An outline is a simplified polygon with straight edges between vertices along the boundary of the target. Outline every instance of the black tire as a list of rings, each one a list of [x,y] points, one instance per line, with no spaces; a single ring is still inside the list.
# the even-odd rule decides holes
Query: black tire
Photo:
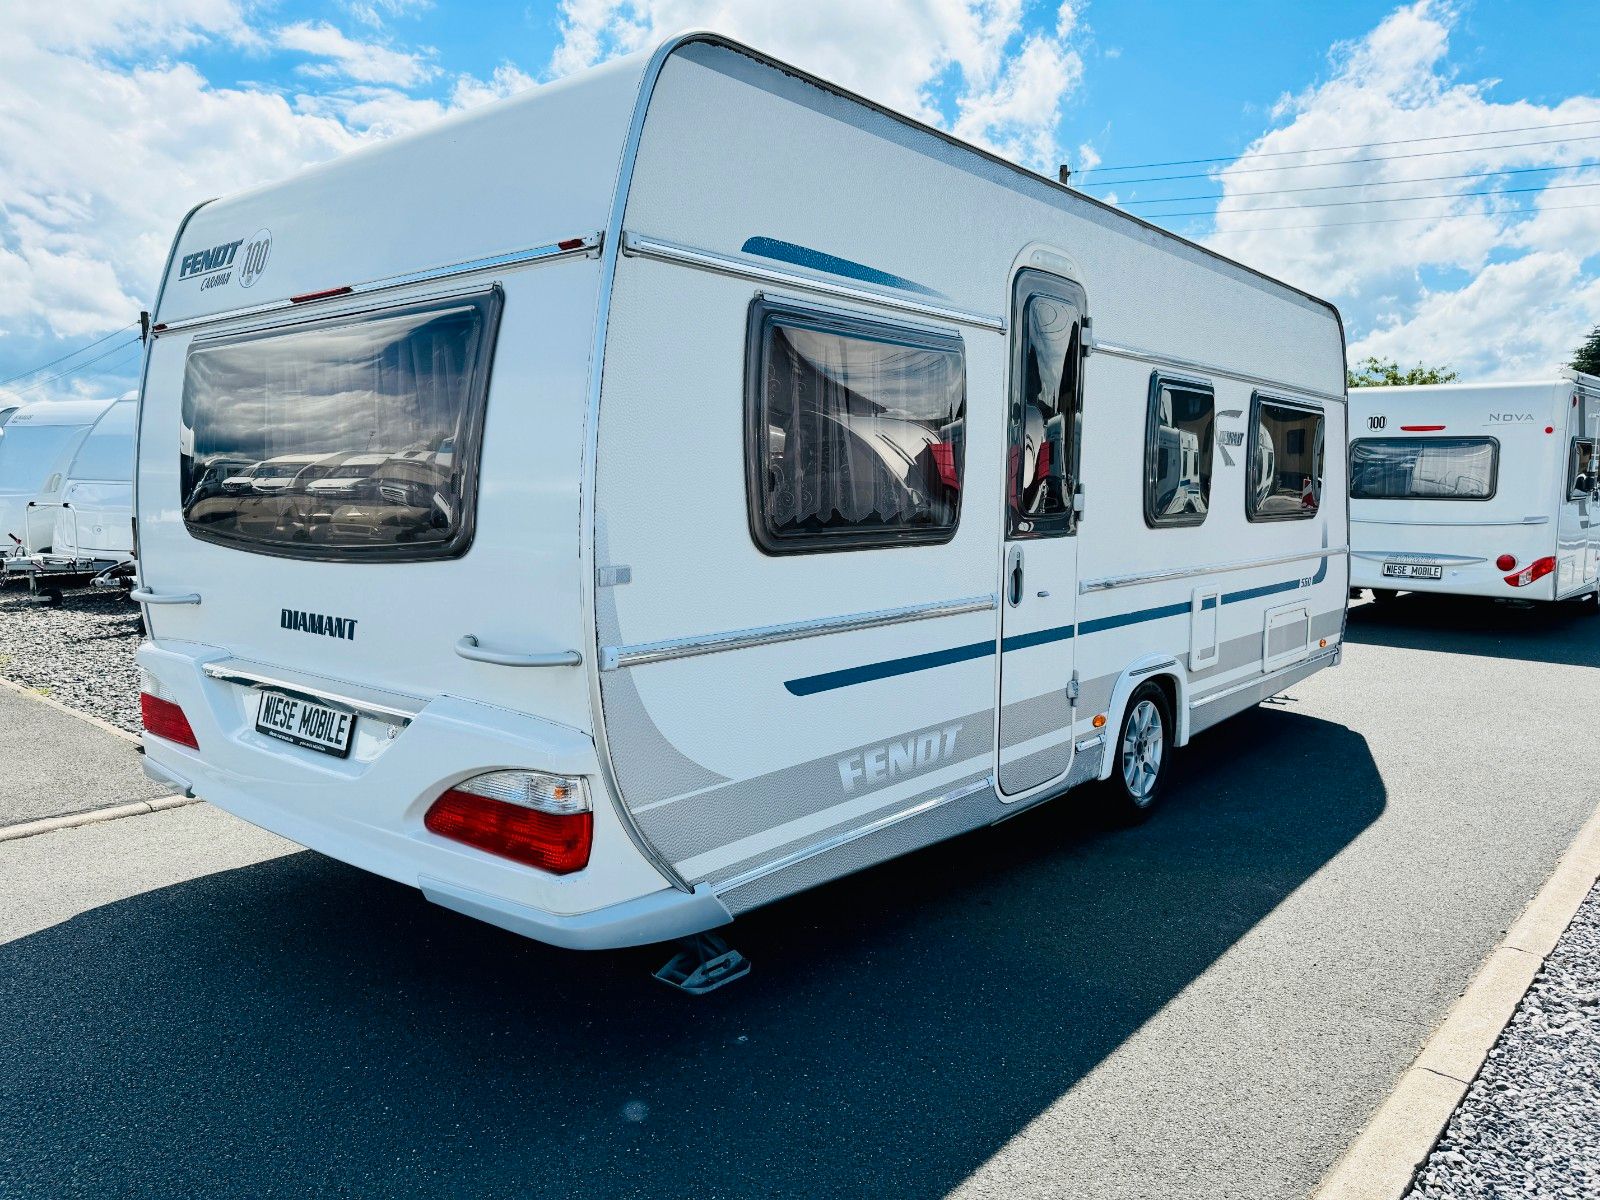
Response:
[[[1175,727],[1170,702],[1163,688],[1151,680],[1136,687],[1128,701],[1110,750],[1113,764],[1109,783],[1111,814],[1124,823],[1139,823],[1147,818],[1160,799],[1170,767]]]

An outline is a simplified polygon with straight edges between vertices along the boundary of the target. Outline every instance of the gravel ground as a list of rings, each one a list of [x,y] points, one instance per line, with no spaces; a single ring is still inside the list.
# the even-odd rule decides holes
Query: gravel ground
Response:
[[[1600,890],[1598,886],[1584,902],[1492,1051],[1409,1193],[1410,1200],[1521,1197],[1600,1198]]]
[[[138,674],[133,658],[140,639],[140,611],[119,593],[86,592],[68,593],[60,606],[50,607],[15,586],[0,591],[0,676],[45,692],[48,696],[136,733],[141,727],[138,706]]]

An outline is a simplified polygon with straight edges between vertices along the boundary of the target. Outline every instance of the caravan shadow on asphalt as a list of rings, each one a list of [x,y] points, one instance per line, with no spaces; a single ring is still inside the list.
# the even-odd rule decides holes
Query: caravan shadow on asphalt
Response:
[[[1083,794],[750,915],[728,932],[755,965],[747,980],[696,1001],[649,979],[663,949],[585,955],[546,948],[428,905],[417,893],[305,852],[138,895],[0,948],[0,1195],[295,1194],[530,1196],[938,1196],[959,1183],[1086,1074],[1380,815],[1386,794],[1364,740],[1348,729],[1274,705],[1233,720],[1175,759],[1182,782],[1146,826],[1117,830],[1095,817]]]
[[[1352,603],[1345,637],[1348,642],[1439,652],[1583,666],[1600,667],[1600,613],[1595,612],[1593,601],[1531,604],[1517,604],[1476,597],[1426,595],[1409,592],[1386,602]]]

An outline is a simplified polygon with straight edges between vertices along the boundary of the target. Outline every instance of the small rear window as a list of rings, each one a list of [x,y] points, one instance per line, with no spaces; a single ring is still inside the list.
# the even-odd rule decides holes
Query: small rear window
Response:
[[[1360,439],[1351,444],[1350,456],[1351,498],[1358,499],[1488,500],[1496,493],[1499,444],[1494,438],[1442,437],[1428,438]]]
[[[411,561],[462,554],[472,538],[479,439],[500,300],[498,292],[195,343],[188,356],[184,383],[181,446],[182,505],[187,526],[198,537],[265,553],[318,559]]]

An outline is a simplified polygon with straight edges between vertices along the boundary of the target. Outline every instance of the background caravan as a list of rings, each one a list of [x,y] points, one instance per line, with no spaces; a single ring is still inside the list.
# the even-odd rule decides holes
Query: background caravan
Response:
[[[105,409],[81,441],[59,456],[29,508],[28,531],[23,555],[6,563],[8,572],[27,577],[31,589],[59,601],[63,589],[90,585],[127,588],[133,573],[131,487],[137,396],[131,393]]]
[[[1566,371],[1551,379],[1532,382],[1359,389],[1351,393],[1352,586],[1371,588],[1380,600],[1394,596],[1396,590],[1453,593],[1523,600],[1587,599],[1600,610],[1600,378]]]
[[[35,533],[49,537],[44,527],[45,515],[30,508],[62,459],[69,459],[97,421],[113,403],[108,400],[75,400],[67,401],[41,401],[22,406],[11,415],[0,438],[0,557],[8,559],[23,555]]]
[[[1089,779],[1108,778],[1134,812],[1154,799],[1176,745],[1339,659],[1348,583],[1343,330],[1332,306],[720,38],[697,34],[191,213],[173,247],[146,360],[136,478],[149,770],[284,836],[420,889],[434,901],[559,945],[616,947],[699,933],[760,904],[1008,815]]]

